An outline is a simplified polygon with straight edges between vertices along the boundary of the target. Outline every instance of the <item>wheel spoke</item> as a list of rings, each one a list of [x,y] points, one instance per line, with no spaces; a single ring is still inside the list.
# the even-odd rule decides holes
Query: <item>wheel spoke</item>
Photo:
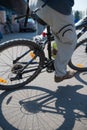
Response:
[[[79,71],[87,71],[87,54],[86,50],[87,44],[87,39],[86,39],[82,41],[78,43],[78,44],[71,58],[71,60],[69,64],[71,68],[72,68]]]

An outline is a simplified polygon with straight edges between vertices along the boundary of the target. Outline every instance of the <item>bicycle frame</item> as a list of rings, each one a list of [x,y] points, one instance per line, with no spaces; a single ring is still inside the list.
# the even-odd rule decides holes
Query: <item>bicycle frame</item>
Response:
[[[77,26],[76,25],[76,30],[80,29],[78,30],[80,30],[78,34],[77,35],[77,41],[87,30],[87,19],[85,20],[85,24],[84,22],[84,18],[83,21],[81,25]],[[85,51],[87,52],[87,42],[86,45]]]

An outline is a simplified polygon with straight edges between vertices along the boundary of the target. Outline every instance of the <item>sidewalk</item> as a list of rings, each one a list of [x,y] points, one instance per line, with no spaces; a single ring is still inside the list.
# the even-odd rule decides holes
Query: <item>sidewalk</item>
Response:
[[[76,76],[71,79],[63,81],[64,82],[56,83],[54,81],[54,73],[48,73],[44,70],[35,80],[28,84],[24,87],[17,90],[11,91],[5,92],[7,91],[0,91],[0,130],[87,130],[87,72],[77,73]],[[5,40],[13,38],[17,38],[20,37],[24,38],[33,37],[31,36],[35,34],[12,34],[8,36],[5,36]]]
[[[35,36],[35,33],[11,33],[3,35],[3,38],[0,42],[1,43],[6,41],[9,40],[21,38],[30,39],[34,36]]]

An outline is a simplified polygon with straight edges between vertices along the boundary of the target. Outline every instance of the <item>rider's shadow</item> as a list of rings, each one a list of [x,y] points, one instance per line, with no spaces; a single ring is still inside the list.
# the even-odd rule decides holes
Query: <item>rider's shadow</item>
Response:
[[[2,120],[0,120],[1,129],[2,128],[5,130],[8,128],[10,130],[16,130],[23,129],[22,127],[24,127],[24,129],[25,130],[31,129],[36,130],[35,127],[38,127],[38,130],[43,130],[41,129],[48,130],[72,130],[75,125],[76,121],[80,121],[78,122],[83,123],[85,122],[81,119],[87,119],[87,95],[82,94],[78,92],[79,90],[83,88],[83,86],[81,85],[77,85],[73,86],[60,86],[57,91],[52,91],[48,89],[40,87],[34,86],[28,86],[24,88],[17,90],[9,92],[3,92],[0,96],[0,116]],[[87,124],[85,124],[85,128],[87,129]],[[60,118],[61,115],[61,120]]]
[[[71,86],[59,87],[56,93],[57,95],[57,97],[58,101],[57,99],[55,106],[56,104],[56,107],[58,114],[63,115],[64,119],[64,121],[62,125],[58,128],[56,129],[59,130],[72,130],[76,122],[77,121],[78,121],[80,125],[78,125],[78,129],[77,127],[78,130],[80,126],[81,128],[81,122],[84,126],[85,124],[85,129],[87,129],[87,123],[83,123],[85,122],[81,120],[87,120],[87,95],[86,95],[79,93],[79,90],[84,87],[80,85],[75,85],[77,86]]]

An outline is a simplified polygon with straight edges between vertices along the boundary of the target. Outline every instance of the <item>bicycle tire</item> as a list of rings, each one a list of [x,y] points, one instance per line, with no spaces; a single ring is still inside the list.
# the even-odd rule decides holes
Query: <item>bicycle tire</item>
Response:
[[[33,41],[25,39],[14,39],[16,40],[12,40],[4,43],[0,45],[0,90],[6,90],[15,89],[23,86],[27,84],[33,80],[33,79],[37,77],[37,75],[41,72],[44,62],[44,53],[40,46],[33,42]],[[30,50],[28,51],[31,52],[37,50],[38,54],[35,59],[34,59],[30,65],[30,66],[27,67],[25,73],[24,72],[22,78],[15,80],[11,81],[11,77],[14,77],[16,74],[13,73],[16,72],[23,68],[23,66],[24,65],[25,65],[28,61],[33,59],[31,55],[30,54],[29,52],[25,57],[24,57],[17,62],[20,62],[20,64],[19,66],[19,63],[17,63],[16,64],[17,68],[15,69],[19,69],[13,72],[14,71],[12,71],[14,67],[12,67],[16,65],[12,63],[16,58],[17,57],[21,56],[21,52],[23,55],[25,51],[26,53],[26,50]],[[21,64],[23,64],[22,66]]]
[[[81,72],[87,71],[87,38],[85,39],[84,39],[78,43],[77,44],[72,56],[69,62],[69,66],[73,69]]]

